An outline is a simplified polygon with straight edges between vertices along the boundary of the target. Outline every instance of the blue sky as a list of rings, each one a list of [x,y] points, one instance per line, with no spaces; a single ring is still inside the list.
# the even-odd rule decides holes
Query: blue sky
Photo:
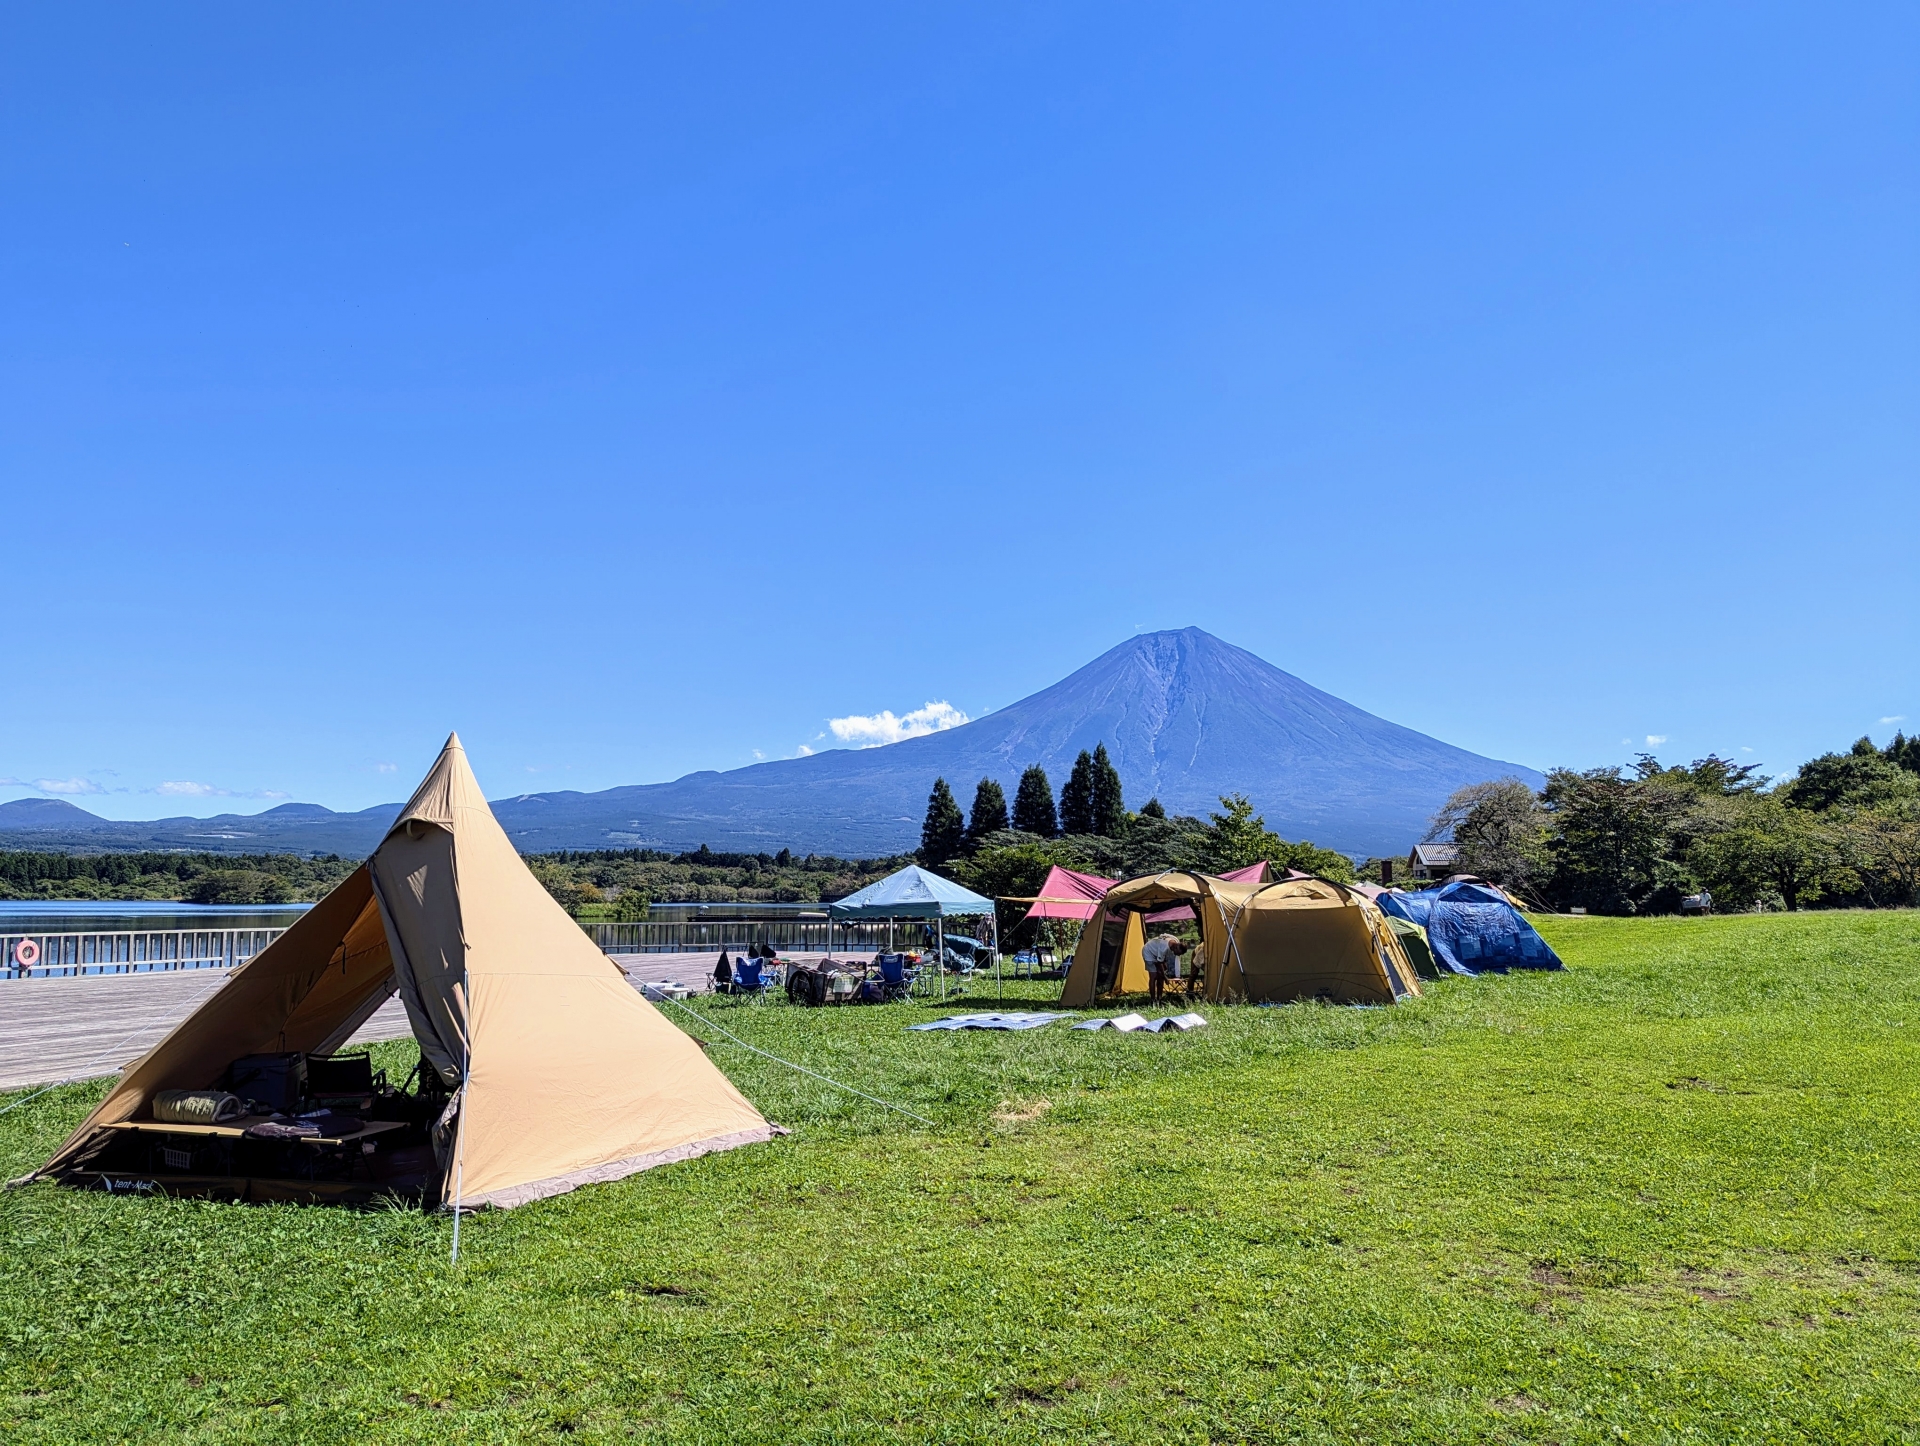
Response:
[[[5,589],[0,798],[54,791],[113,817],[256,809],[284,796],[349,809],[399,797],[457,727],[490,794],[651,781],[834,744],[830,721],[944,705],[972,717],[1045,686],[1137,630],[1197,624],[1369,710],[1474,750],[1543,767],[1722,752],[1775,767],[1920,720],[1916,379],[1920,379],[1920,17],[1904,6],[676,6],[39,7],[12,11],[0,57],[7,306],[0,309],[0,580]]]

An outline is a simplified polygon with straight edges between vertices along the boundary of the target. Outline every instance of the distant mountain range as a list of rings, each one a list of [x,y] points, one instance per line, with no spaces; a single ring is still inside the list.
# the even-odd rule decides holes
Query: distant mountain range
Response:
[[[288,803],[253,815],[225,814],[209,818],[177,817],[148,821],[109,821],[61,799],[32,798],[0,803],[0,848],[82,852],[155,850],[224,853],[261,853],[284,852],[361,857],[372,851],[398,814],[400,803],[379,805],[359,812],[339,813],[318,804]]]
[[[1544,780],[1535,769],[1482,757],[1376,717],[1196,628],[1135,636],[1039,694],[960,727],[882,747],[831,751],[723,772],[703,771],[666,783],[525,795],[493,802],[494,812],[522,852],[635,847],[818,852],[869,858],[913,849],[934,777],[945,776],[965,808],[980,777],[997,777],[1010,799],[1022,769],[1039,762],[1059,789],[1079,752],[1104,741],[1122,777],[1129,807],[1157,796],[1169,812],[1204,815],[1228,791],[1246,792],[1275,832],[1359,855],[1404,854],[1446,795],[1463,785],[1512,775],[1537,788]],[[367,854],[398,812],[398,803],[342,815],[316,805],[286,804],[258,814],[131,823],[104,820],[60,800],[30,799],[0,805],[0,845],[17,848],[140,849]]]

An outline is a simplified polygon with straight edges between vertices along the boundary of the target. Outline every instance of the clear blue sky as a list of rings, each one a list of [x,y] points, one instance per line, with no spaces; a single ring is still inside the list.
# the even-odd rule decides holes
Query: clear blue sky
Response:
[[[1545,767],[1719,751],[1773,767],[1919,722],[1920,14],[1906,6],[642,5],[382,6],[16,6],[0,44],[0,260],[0,587],[0,798],[51,785],[113,817],[259,809],[280,795],[348,809],[400,797],[456,727],[491,794],[652,781],[832,744],[827,719],[945,702],[974,716],[1046,685],[1137,630],[1197,624],[1369,710],[1477,751]]]

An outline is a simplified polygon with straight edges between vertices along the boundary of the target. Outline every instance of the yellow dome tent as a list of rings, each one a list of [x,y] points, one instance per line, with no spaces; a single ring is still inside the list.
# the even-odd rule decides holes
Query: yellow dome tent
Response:
[[[1134,939],[1142,916],[1181,904],[1189,905],[1201,923],[1202,945],[1198,962],[1205,997],[1212,1001],[1283,1001],[1316,998],[1342,1003],[1387,1003],[1422,992],[1413,964],[1379,908],[1348,886],[1315,877],[1294,877],[1270,883],[1235,882],[1196,873],[1170,872],[1116,884],[1104,898],[1108,912],[1128,919],[1124,938]]]
[[[137,1062],[38,1174],[78,1184],[116,1185],[115,1141],[148,1120],[157,1090],[215,1088],[234,1059],[267,1053],[331,1054],[397,989],[424,1059],[450,1097],[424,1187],[428,1203],[511,1206],[664,1164],[767,1139],[776,1131],[688,1037],[651,1006],[535,879],[493,817],[455,734],[373,856]],[[143,1188],[225,1194],[230,1198],[351,1198],[355,1189],[325,1181],[211,1178],[204,1172],[175,1182],[151,1175]]]
[[[1142,912],[1135,911],[1117,912],[1100,907],[1085,925],[1064,981],[1061,1004],[1069,1008],[1088,1008],[1100,996],[1146,992],[1149,988],[1149,977],[1143,957],[1145,936]]]

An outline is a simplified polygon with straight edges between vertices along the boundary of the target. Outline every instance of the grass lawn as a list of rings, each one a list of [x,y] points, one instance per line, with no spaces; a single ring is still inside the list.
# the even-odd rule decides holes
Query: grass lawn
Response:
[[[721,1002],[702,1006],[743,1037],[933,1118],[930,1130],[712,1039],[714,1057],[791,1137],[466,1222],[460,1269],[447,1267],[448,1221],[417,1214],[111,1198],[40,1186],[0,1195],[0,1437],[10,1442],[707,1441],[1891,1442],[1920,1440],[1920,913],[1892,912],[1660,921],[1543,920],[1569,973],[1447,982],[1396,1009],[1206,1009],[1210,1026],[1180,1038],[1070,1032],[907,1034],[911,1006],[825,1011]],[[100,1093],[76,1086],[0,1117],[0,1168],[12,1176],[38,1162]]]

